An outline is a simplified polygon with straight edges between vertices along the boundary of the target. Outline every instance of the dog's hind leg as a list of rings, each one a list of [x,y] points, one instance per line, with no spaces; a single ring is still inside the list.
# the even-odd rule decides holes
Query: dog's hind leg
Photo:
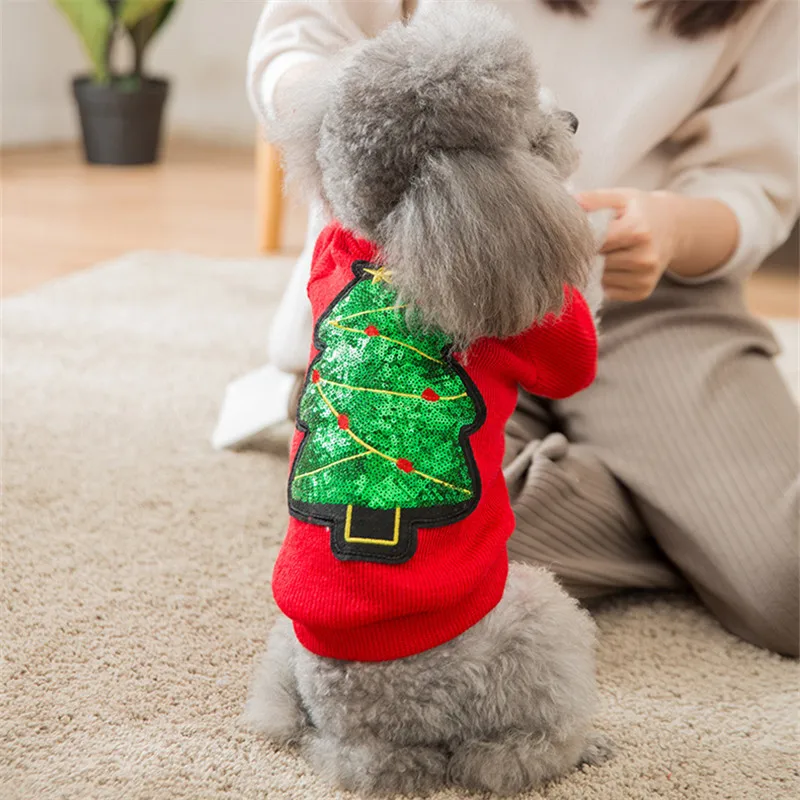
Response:
[[[443,750],[427,746],[399,746],[374,738],[349,742],[333,737],[313,733],[304,739],[303,746],[305,754],[316,770],[326,780],[346,790],[371,795],[388,795],[401,794],[423,796],[442,788],[446,785],[448,754]]]
[[[507,735],[488,741],[473,741],[462,744],[454,752],[449,765],[448,777],[452,784],[471,791],[490,791],[502,796],[514,795],[536,787],[567,772],[580,762],[583,748],[583,737],[577,737],[566,742],[553,740],[541,733],[537,734],[519,731],[509,731]]]
[[[293,651],[295,644],[294,633],[288,619],[280,617],[269,634],[266,650],[257,664],[242,720],[253,730],[260,733],[277,742],[287,743],[299,740],[308,729],[310,724],[299,695],[294,669]]]
[[[581,765],[598,766],[604,763],[608,760],[613,757],[615,749],[613,741],[604,734],[597,732],[592,732],[586,738],[579,762]]]

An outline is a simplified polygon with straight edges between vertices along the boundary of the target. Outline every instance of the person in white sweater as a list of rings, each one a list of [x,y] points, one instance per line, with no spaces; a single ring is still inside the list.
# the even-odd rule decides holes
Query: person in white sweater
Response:
[[[773,361],[777,344],[766,328],[745,312],[742,282],[789,233],[798,211],[798,4],[792,0],[496,0],[529,42],[543,82],[580,122],[577,137],[583,160],[573,180],[585,210],[612,209],[614,216],[602,247],[605,291],[599,376],[593,387],[567,401],[551,403],[523,394],[507,433],[507,474],[518,523],[508,547],[513,559],[547,564],[577,597],[589,598],[625,589],[672,589],[690,586],[728,629],[752,643],[789,655],[798,655],[798,413]],[[249,51],[249,90],[252,104],[264,128],[291,108],[293,83],[320,61],[414,12],[403,0],[269,0]],[[304,293],[311,250],[307,246],[273,325],[271,360],[288,371],[304,372],[311,336],[310,315]],[[313,243],[325,219],[317,207],[310,216],[309,243]],[[422,5],[456,0],[418,0]]]

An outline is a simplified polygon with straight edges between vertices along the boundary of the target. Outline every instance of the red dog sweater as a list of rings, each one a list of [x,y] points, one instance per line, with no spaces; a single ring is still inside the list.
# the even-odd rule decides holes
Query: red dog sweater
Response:
[[[378,661],[409,656],[439,645],[461,634],[493,609],[503,594],[508,568],[506,543],[515,525],[502,470],[505,425],[516,404],[518,384],[535,395],[562,399],[590,385],[596,373],[597,343],[592,315],[577,290],[567,288],[563,312],[506,340],[480,339],[462,357],[443,333],[418,326],[400,304],[374,246],[333,223],[319,236],[308,291],[316,324],[311,359],[299,405],[289,484],[290,525],[273,573],[273,592],[278,606],[293,621],[298,640],[311,652],[336,659]]]

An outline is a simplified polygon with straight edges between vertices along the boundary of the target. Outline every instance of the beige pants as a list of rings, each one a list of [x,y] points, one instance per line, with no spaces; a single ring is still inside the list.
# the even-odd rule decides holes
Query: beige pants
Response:
[[[726,280],[687,288],[665,280],[651,298],[638,304],[615,304],[603,310],[599,375],[593,387],[566,401],[550,402],[523,395],[507,429],[506,471],[518,525],[508,545],[512,559],[547,564],[576,596],[587,598],[625,589],[676,589],[690,585],[726,628],[752,643],[786,654],[798,655],[798,411],[771,358],[778,348],[769,330],[745,312],[740,285]]]

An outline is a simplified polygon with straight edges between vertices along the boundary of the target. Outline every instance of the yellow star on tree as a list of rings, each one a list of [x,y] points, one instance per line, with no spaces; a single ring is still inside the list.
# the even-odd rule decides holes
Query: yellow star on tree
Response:
[[[391,271],[384,266],[380,265],[377,269],[364,269],[365,273],[372,275],[372,284],[377,284],[383,282],[391,284],[392,282]]]

